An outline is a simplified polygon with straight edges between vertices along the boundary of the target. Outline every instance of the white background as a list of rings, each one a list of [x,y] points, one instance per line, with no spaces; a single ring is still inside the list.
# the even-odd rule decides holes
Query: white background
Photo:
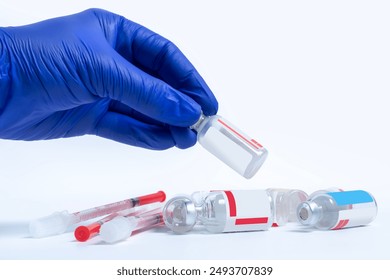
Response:
[[[0,259],[390,259],[389,227],[390,203],[390,134],[389,130],[390,110],[390,5],[385,1],[176,1],[171,0],[117,1],[52,1],[0,0],[0,26],[20,25],[58,16],[75,13],[91,7],[103,8],[123,15],[157,32],[175,42],[199,70],[219,100],[220,114],[263,144],[269,151],[269,158],[258,174],[251,181],[240,177],[198,145],[188,150],[171,149],[163,152],[148,151],[89,136],[70,139],[32,142],[0,141]],[[66,209],[71,212],[152,192],[162,189],[171,197],[178,193],[190,193],[197,190],[262,188],[300,188],[309,193],[318,189],[332,187],[369,190],[376,198],[379,206],[378,218],[370,226],[330,232],[308,231],[295,225],[260,232],[213,235],[198,231],[185,235],[177,236],[163,229],[147,232],[115,245],[103,245],[98,239],[86,244],[75,243],[71,233],[44,239],[28,239],[27,225],[30,219]]]

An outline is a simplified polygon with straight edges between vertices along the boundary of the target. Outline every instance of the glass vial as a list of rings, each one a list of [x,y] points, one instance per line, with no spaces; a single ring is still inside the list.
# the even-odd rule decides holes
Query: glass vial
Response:
[[[238,190],[234,191],[223,191],[197,192],[190,196],[178,196],[168,201],[163,210],[163,216],[166,226],[176,233],[184,233],[190,231],[197,223],[201,224],[210,232],[215,233],[226,232],[249,231],[267,230],[272,224],[272,218],[271,207],[268,193],[264,190]]]
[[[377,212],[377,205],[373,196],[365,191],[358,190],[354,191],[345,191],[337,192],[319,193],[299,205],[297,209],[297,217],[299,222],[304,225],[315,227],[322,230],[326,230],[330,229],[334,230],[339,229],[364,225],[368,224],[375,219]]]
[[[273,227],[283,226],[289,222],[298,222],[296,214],[296,210],[299,204],[307,200],[308,198],[308,194],[302,190],[294,189],[288,189],[270,188],[266,190],[270,198],[272,211],[273,215]]]
[[[222,117],[217,115],[211,116],[206,116],[202,114],[198,122],[190,127],[198,132],[198,142],[207,150],[245,178],[249,179],[253,177],[265,161],[268,153],[264,147],[256,141],[242,132]]]

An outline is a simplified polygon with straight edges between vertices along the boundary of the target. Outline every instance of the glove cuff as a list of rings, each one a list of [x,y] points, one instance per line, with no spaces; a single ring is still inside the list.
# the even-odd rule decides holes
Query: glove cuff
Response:
[[[4,35],[4,31],[0,27],[0,116],[3,111],[6,105],[6,103],[8,99],[10,86],[10,63],[8,51],[6,47]]]

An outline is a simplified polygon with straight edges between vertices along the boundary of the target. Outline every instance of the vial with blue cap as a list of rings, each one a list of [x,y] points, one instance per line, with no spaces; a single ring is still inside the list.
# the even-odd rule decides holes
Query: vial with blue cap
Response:
[[[377,214],[377,204],[374,197],[368,192],[361,190],[357,190],[353,191],[343,191],[322,193],[312,196],[306,201],[300,204],[297,208],[297,217],[299,222],[303,225],[310,226],[323,230],[336,230],[351,227],[366,225],[372,222],[375,218]]]

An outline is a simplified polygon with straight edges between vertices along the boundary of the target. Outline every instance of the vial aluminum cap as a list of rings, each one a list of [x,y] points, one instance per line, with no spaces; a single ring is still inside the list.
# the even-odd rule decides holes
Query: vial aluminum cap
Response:
[[[302,203],[297,207],[297,217],[299,222],[304,225],[312,225],[316,223],[319,219],[320,215],[320,209],[318,205],[315,202],[311,201],[307,201]]]

